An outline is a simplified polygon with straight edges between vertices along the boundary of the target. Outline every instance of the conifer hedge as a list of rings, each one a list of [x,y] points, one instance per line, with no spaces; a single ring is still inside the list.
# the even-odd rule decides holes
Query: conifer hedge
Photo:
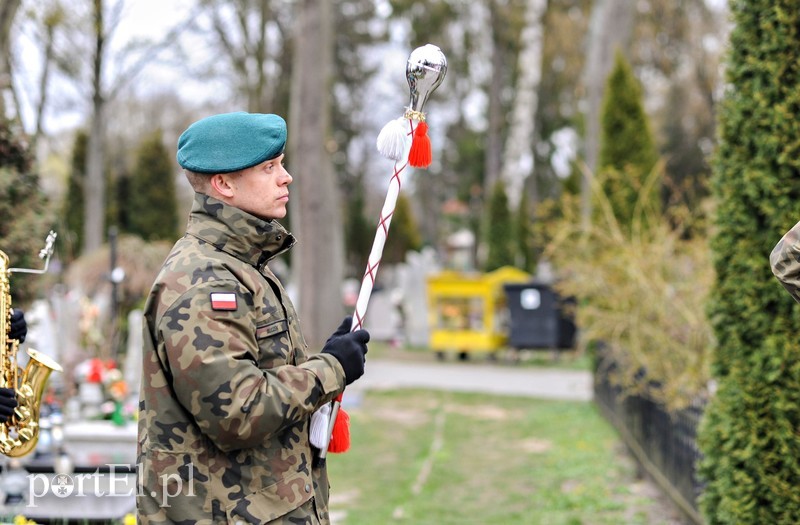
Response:
[[[600,183],[619,221],[626,225],[636,220],[636,210],[643,205],[650,209],[658,209],[659,189],[658,184],[647,184],[658,157],[648,118],[644,110],[642,90],[633,71],[622,53],[618,51],[615,58],[615,64],[607,80],[602,110],[599,161],[599,177]]]
[[[777,240],[800,218],[800,4],[794,0],[742,0],[729,3],[734,23],[727,66],[728,87],[718,113],[720,143],[714,161],[713,191],[717,205],[716,225],[712,245],[716,281],[708,307],[717,340],[713,369],[717,389],[706,409],[698,440],[703,456],[698,471],[706,486],[699,502],[708,524],[800,524],[800,308],[771,275],[768,257]]]
[[[511,266],[515,264],[516,245],[514,235],[514,225],[504,184],[502,180],[497,180],[493,186],[489,201],[488,214],[486,218],[485,241],[487,248],[487,255],[484,270],[488,272],[507,265]]]
[[[175,240],[178,236],[178,219],[174,170],[172,158],[163,143],[162,132],[157,130],[142,141],[137,152],[136,163],[130,181],[130,193],[127,212],[130,231],[146,240]]]

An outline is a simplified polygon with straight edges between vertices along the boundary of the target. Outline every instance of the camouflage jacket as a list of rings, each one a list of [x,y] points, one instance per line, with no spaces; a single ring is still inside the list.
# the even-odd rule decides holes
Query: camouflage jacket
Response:
[[[774,248],[770,256],[770,262],[773,273],[785,288],[796,301],[800,302],[800,221],[795,226],[786,233]]]
[[[140,523],[309,523],[328,523],[328,478],[324,468],[311,467],[314,451],[309,443],[310,414],[343,391],[345,382],[342,366],[329,354],[308,355],[293,304],[266,262],[293,246],[295,239],[275,221],[264,221],[205,195],[196,194],[186,233],[174,246],[155,281],[145,307],[143,369],[139,411],[137,511]]]

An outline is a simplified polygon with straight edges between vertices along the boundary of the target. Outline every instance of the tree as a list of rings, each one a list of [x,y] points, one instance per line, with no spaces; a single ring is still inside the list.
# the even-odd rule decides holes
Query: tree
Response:
[[[543,19],[547,4],[547,0],[527,0],[525,8],[524,27],[520,36],[522,48],[518,56],[518,71],[509,135],[506,141],[501,174],[509,193],[511,207],[518,207],[526,178],[534,173],[534,157],[533,146],[536,141],[535,125],[539,99],[538,92],[541,80],[544,49],[544,34]],[[536,194],[536,184],[532,184],[533,190]],[[534,202],[539,199],[535,197]]]
[[[537,261],[536,242],[535,232],[533,226],[533,216],[527,191],[522,191],[519,203],[514,218],[514,235],[516,246],[516,252],[520,261],[516,266],[531,273],[535,273]]]
[[[515,265],[515,244],[513,223],[503,181],[497,180],[494,185],[489,204],[488,213],[485,219],[486,223],[484,241],[487,248],[487,255],[483,270],[491,271],[507,265]]]
[[[230,80],[232,91],[245,103],[248,112],[268,112],[269,108],[285,107],[287,103],[290,66],[292,56],[289,29],[291,15],[276,2],[268,0],[241,0],[234,3],[223,0],[201,0],[200,5],[204,13],[208,15],[210,27],[206,27],[193,21],[200,31],[210,37],[219,53],[209,54],[209,63],[201,65],[205,70],[203,74],[218,75]]]
[[[622,224],[631,224],[640,199],[651,208],[658,203],[659,195],[657,186],[647,184],[657,160],[657,153],[647,117],[643,109],[641,89],[629,65],[622,54],[617,52],[614,68],[609,76],[602,111],[599,165],[601,185],[617,216]],[[646,196],[641,193],[648,192]]]
[[[52,223],[46,199],[39,186],[38,175],[31,171],[32,161],[26,148],[15,136],[11,127],[6,120],[0,118],[0,214],[4,219],[0,223],[0,249],[8,255],[11,267],[28,268],[41,268],[41,261],[36,257],[43,247],[48,226]],[[33,297],[35,282],[18,273],[13,279],[11,290],[14,300],[24,304]]]
[[[54,50],[59,68],[75,85],[88,108],[88,134],[84,192],[85,216],[82,247],[85,254],[99,248],[105,238],[108,186],[106,135],[109,103],[118,98],[120,94],[162,50],[173,44],[186,25],[185,20],[177,21],[158,41],[137,41],[118,50],[113,49],[111,45],[125,15],[126,0],[90,0],[87,15],[80,19],[82,31],[76,31],[64,40],[70,43],[70,48]],[[195,14],[190,12],[186,16],[190,20]],[[78,18],[82,13],[78,9]]]
[[[126,208],[130,231],[146,240],[174,240],[178,235],[177,228],[178,222],[176,204],[176,194],[172,159],[164,145],[161,130],[156,130],[143,140],[136,154],[136,163],[129,181],[129,190]]]
[[[72,152],[70,171],[67,183],[67,190],[61,213],[61,220],[63,225],[61,234],[62,242],[66,247],[67,260],[73,259],[81,252],[83,244],[84,200],[84,187],[86,180],[85,172],[86,168],[86,156],[88,137],[86,131],[78,131],[75,136]]]
[[[325,340],[340,321],[343,311],[340,288],[344,273],[344,248],[341,212],[341,201],[330,157],[326,149],[331,129],[330,88],[333,76],[333,28],[330,3],[304,0],[297,3],[292,82],[292,96],[289,114],[289,152],[290,172],[305,174],[294,179],[296,204],[290,208],[293,232],[301,240],[293,251],[292,271],[299,289],[299,311],[304,324],[304,336],[312,348],[321,348]]]
[[[586,132],[584,146],[586,163],[591,174],[597,171],[600,145],[600,118],[605,86],[605,80],[613,64],[613,55],[617,49],[628,49],[635,13],[636,4],[627,0],[595,0],[592,5],[592,10],[587,41],[587,56],[584,79],[587,97]],[[591,214],[591,182],[584,177],[581,188],[583,216],[586,221]]]
[[[706,485],[699,503],[709,525],[733,524],[800,523],[800,438],[800,351],[796,342],[800,327],[800,308],[772,276],[767,258],[776,242],[800,217],[800,135],[796,126],[800,118],[800,12],[794,2],[751,0],[730,3],[734,28],[731,34],[726,74],[728,89],[719,108],[719,146],[714,156],[712,188],[717,204],[715,231],[711,241],[716,278],[708,308],[717,342],[712,369],[717,389],[706,407],[698,439],[703,456],[698,473]]]
[[[345,241],[348,267],[347,274],[360,278],[366,266],[375,233],[375,229],[372,222],[368,221],[364,213],[365,201],[363,185],[358,185],[353,191],[352,199],[347,199],[345,231]]]
[[[4,97],[6,90],[12,88],[10,64],[11,50],[11,34],[13,22],[22,0],[4,0],[0,6],[0,118],[4,119],[6,114]]]

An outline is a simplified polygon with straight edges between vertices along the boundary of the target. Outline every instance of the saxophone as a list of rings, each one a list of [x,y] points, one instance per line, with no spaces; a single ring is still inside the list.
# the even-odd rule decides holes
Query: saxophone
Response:
[[[11,305],[9,257],[0,250],[0,322],[4,323],[0,329],[0,387],[15,389],[18,405],[13,414],[6,423],[0,424],[0,453],[10,457],[22,457],[33,451],[37,444],[39,432],[39,415],[42,396],[49,375],[54,371],[62,371],[61,366],[47,356],[31,349],[27,351],[30,358],[23,372],[17,365],[18,340],[9,338],[12,309]],[[48,239],[48,247],[52,252],[52,242],[56,235],[52,232]],[[31,273],[41,273],[37,271],[26,270]]]

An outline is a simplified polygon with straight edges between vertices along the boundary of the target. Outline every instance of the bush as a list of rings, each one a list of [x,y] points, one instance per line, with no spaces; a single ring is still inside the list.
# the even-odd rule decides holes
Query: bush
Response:
[[[597,213],[590,224],[583,225],[575,196],[565,196],[562,202],[563,216],[554,223],[545,255],[557,271],[559,279],[555,286],[562,296],[571,296],[577,299],[576,321],[580,329],[580,345],[603,341],[611,358],[619,365],[612,373],[610,381],[621,388],[624,395],[646,395],[671,411],[688,406],[704,389],[709,377],[709,364],[712,345],[712,331],[704,313],[705,301],[714,278],[706,239],[687,237],[684,233],[690,225],[691,214],[681,213],[683,228],[674,229],[675,217],[665,217],[639,204],[630,228],[617,217],[608,198],[597,183],[593,185]],[[653,175],[646,186],[650,187],[659,176]]]
[[[712,367],[718,389],[706,410],[698,440],[704,456],[699,472],[706,485],[700,505],[708,524],[792,524],[800,522],[800,353],[796,337],[800,330],[800,308],[771,275],[768,256],[782,234],[800,218],[800,56],[800,12],[796,2],[751,0],[730,3],[734,25],[727,67],[728,89],[719,110],[719,147],[714,159],[713,191],[718,206],[712,247],[717,278],[708,309],[718,344]]]

